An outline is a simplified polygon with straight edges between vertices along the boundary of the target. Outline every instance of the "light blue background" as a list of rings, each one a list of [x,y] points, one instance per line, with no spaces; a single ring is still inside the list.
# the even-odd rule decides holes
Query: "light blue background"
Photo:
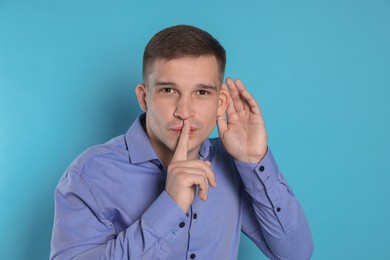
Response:
[[[281,168],[304,208],[310,223],[315,243],[314,259],[390,259],[389,241],[390,219],[390,66],[390,0],[278,1],[99,1],[93,0],[41,1],[1,0],[0,5],[0,243],[0,259],[48,259],[53,215],[53,191],[65,168],[78,154],[91,145],[104,142],[114,136],[124,133],[140,111],[134,95],[134,86],[141,81],[141,59],[144,46],[153,34],[165,27],[182,23],[196,25],[212,33],[226,47],[228,54],[227,76],[240,77],[260,103],[267,124],[270,144]],[[265,259],[249,240],[243,236],[238,259]]]

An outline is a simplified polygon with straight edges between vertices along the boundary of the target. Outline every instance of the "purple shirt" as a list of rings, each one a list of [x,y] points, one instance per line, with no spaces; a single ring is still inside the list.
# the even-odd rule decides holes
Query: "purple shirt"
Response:
[[[201,146],[197,159],[211,161],[218,185],[214,188],[210,188],[207,202],[201,201],[196,195],[187,215],[181,209],[165,190],[166,170],[153,149],[142,127],[145,119],[144,113],[133,124],[126,134],[117,137],[102,145],[98,145],[90,148],[73,161],[61,179],[55,192],[55,217],[52,238],[50,259],[227,259],[237,259],[241,231],[251,238],[264,254],[271,259],[309,259],[314,251],[310,230],[302,208],[279,170],[270,150],[259,164],[253,164],[238,162],[228,154],[218,138],[206,140]]]

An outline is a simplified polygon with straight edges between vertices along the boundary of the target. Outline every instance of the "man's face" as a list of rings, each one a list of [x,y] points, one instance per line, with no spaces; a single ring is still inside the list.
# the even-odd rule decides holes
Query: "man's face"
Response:
[[[189,56],[170,60],[164,60],[160,59],[156,60],[146,81],[146,86],[141,84],[137,86],[137,96],[142,109],[146,112],[146,126],[147,134],[153,147],[162,160],[169,160],[168,164],[174,153],[181,131],[184,119],[190,121],[190,136],[189,140],[188,153],[189,158],[195,159],[201,144],[209,136],[213,129],[216,121],[217,115],[222,116],[225,111],[228,99],[228,93],[220,81],[219,67],[215,56],[203,56],[195,57]]]

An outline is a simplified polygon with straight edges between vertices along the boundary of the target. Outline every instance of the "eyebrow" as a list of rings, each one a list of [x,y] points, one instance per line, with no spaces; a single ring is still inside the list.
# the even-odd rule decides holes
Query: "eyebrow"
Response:
[[[216,90],[218,89],[217,86],[213,85],[203,84],[198,84],[197,87],[200,88],[205,89],[218,91]]]
[[[198,88],[212,90],[218,91],[217,90],[217,86],[213,85],[200,83],[195,86]],[[168,82],[162,81],[158,81],[154,83],[156,84],[154,85],[159,86],[168,86],[177,87],[177,85],[176,83],[167,81]]]
[[[160,86],[177,86],[176,84],[172,82],[158,81],[153,85]]]

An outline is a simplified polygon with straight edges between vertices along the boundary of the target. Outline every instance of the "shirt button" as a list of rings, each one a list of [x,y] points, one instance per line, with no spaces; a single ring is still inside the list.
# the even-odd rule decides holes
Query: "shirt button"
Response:
[[[185,225],[184,221],[183,223],[182,221],[179,225],[180,228],[183,228]]]
[[[282,211],[281,210],[281,208],[279,207],[275,210],[278,212]]]
[[[195,212],[193,215],[193,219],[197,219],[197,214]]]
[[[264,166],[260,166],[259,168],[260,172],[262,172],[266,169],[265,168]]]
[[[191,259],[195,259],[196,257],[196,255],[195,254],[191,254],[190,257]]]

